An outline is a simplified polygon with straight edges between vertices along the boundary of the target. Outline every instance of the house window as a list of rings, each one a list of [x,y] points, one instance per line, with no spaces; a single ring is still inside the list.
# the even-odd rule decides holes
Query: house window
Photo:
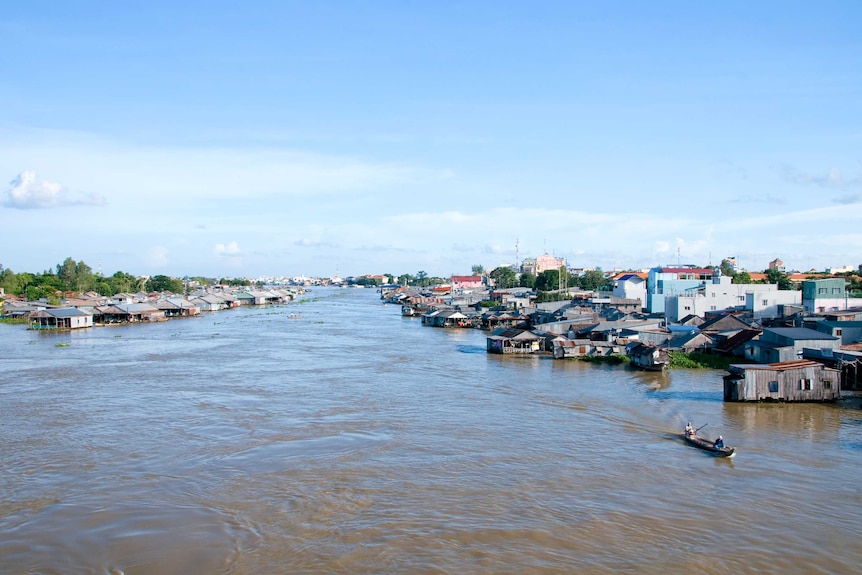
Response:
[[[828,292],[827,288],[823,287],[819,287],[821,288],[818,288],[818,294],[827,294]]]
[[[800,379],[799,384],[799,389],[802,390],[811,390],[812,386],[811,379]]]
[[[779,389],[779,382],[777,381],[769,381],[768,386],[769,392],[772,393],[777,393]]]
[[[710,306],[710,310],[713,311],[715,311],[716,310],[716,306]]]
[[[837,336],[841,336],[842,334],[842,329],[839,328],[835,330],[835,335]]]
[[[830,381],[823,381],[823,388],[826,390],[831,390],[832,388],[832,382]]]
[[[768,306],[768,300],[764,299],[766,300],[762,300],[762,305],[764,306]]]
[[[685,311],[689,311],[690,310],[690,306],[686,306],[684,307]]]
[[[832,293],[835,294],[839,294],[841,293],[841,289],[839,288],[832,288]]]

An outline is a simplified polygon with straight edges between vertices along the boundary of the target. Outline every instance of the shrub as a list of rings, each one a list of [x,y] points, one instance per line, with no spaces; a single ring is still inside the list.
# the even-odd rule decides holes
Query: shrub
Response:
[[[729,365],[734,361],[731,358],[698,352],[692,352],[670,351],[670,368],[707,369],[727,369]]]

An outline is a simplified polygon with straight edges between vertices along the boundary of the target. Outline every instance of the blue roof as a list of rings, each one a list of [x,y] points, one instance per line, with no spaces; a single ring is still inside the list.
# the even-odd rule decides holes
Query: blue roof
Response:
[[[624,281],[633,278],[633,277],[643,281],[643,278],[642,278],[638,275],[634,273],[629,273],[631,274],[625,274],[619,277],[617,281]]]

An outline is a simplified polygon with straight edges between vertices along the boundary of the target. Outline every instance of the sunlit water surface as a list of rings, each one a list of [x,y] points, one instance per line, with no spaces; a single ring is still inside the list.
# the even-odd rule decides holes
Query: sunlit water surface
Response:
[[[48,334],[0,324],[0,574],[164,574],[383,573],[705,573],[859,573],[861,562],[862,413],[858,401],[829,405],[741,405],[722,402],[721,372],[680,370],[659,374],[538,357],[515,358],[487,355],[483,331],[427,328],[383,303],[372,289],[320,289],[288,306],[236,310],[162,323]],[[734,460],[716,459],[683,444],[677,434],[688,419],[739,449]]]

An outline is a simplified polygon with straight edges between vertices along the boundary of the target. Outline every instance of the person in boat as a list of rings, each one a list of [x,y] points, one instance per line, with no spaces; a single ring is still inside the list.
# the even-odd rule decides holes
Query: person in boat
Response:
[[[720,434],[717,439],[714,442],[714,447],[720,449],[724,447],[723,437]]]
[[[694,435],[694,429],[691,423],[692,422],[688,422],[685,427],[685,435],[689,437]]]

